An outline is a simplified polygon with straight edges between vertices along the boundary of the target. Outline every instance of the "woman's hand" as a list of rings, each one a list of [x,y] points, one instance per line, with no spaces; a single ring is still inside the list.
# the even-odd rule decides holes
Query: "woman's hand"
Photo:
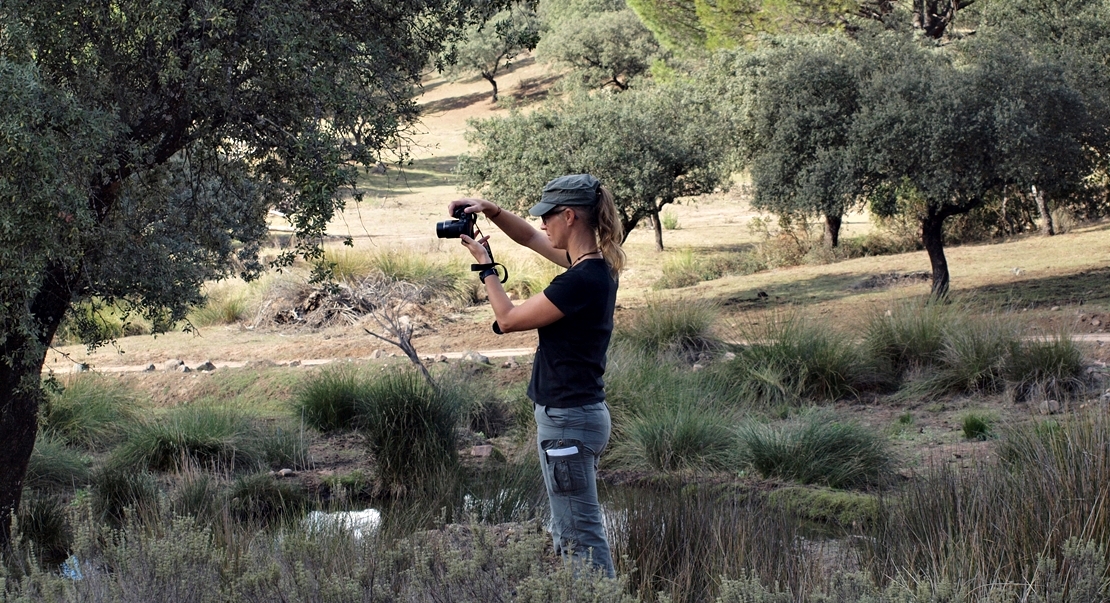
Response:
[[[464,234],[459,235],[463,245],[471,252],[478,264],[484,264],[493,263],[488,246],[489,236],[484,236],[480,239],[476,240]]]
[[[499,213],[500,209],[497,205],[489,201],[478,198],[461,198],[451,202],[448,207],[448,213],[453,216],[458,207],[462,206],[466,208],[466,213],[471,214],[481,212],[489,217],[493,214]]]

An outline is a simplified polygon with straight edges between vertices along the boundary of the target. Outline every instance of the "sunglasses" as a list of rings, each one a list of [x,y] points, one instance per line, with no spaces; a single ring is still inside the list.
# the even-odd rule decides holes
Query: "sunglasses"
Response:
[[[566,211],[569,207],[557,207],[546,213],[541,216],[541,221],[545,226],[551,218]]]

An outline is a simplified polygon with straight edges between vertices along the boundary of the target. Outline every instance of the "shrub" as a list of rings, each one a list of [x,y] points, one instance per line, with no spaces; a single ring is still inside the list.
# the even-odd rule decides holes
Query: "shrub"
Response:
[[[309,450],[309,442],[302,430],[289,426],[275,426],[258,429],[256,433],[257,445],[262,456],[270,467],[275,468],[305,469],[311,467],[313,463]]]
[[[1036,397],[1049,398],[1059,398],[1078,392],[1083,386],[1082,376],[1083,368],[1082,353],[1070,335],[1063,333],[1050,338],[1027,341],[1013,340],[1005,369],[1005,378],[1016,399],[1020,401]]]
[[[326,367],[318,373],[304,381],[295,396],[294,405],[299,419],[309,426],[322,431],[352,428],[360,398],[365,397],[368,386],[365,380],[358,373],[354,367],[341,365],[336,367]]]
[[[176,515],[196,517],[202,519],[214,518],[219,507],[222,496],[220,485],[211,474],[192,467],[188,467],[175,476],[176,480],[170,496],[170,510]]]
[[[665,211],[660,216],[663,228],[667,230],[675,230],[680,229],[680,227],[677,215],[673,212],[669,211]]]
[[[945,327],[953,317],[952,312],[941,304],[924,301],[911,301],[896,305],[885,313],[876,313],[871,316],[865,328],[863,348],[870,362],[891,375],[895,380],[900,379],[908,370],[934,365],[940,361],[945,338]]]
[[[90,478],[89,459],[80,453],[66,447],[62,441],[43,433],[37,439],[30,458],[24,483],[26,487],[36,490],[58,492],[75,490],[87,484]]]
[[[133,391],[126,385],[117,380],[94,375],[83,375],[68,382],[62,391],[50,397],[43,412],[41,426],[44,431],[69,443],[88,449],[105,448],[117,442],[136,418],[136,407]]]
[[[456,441],[456,429],[461,403],[447,392],[434,389],[414,371],[384,373],[368,383],[364,396],[359,399],[357,422],[364,433],[378,466],[379,487],[396,495],[403,495],[411,484],[455,464],[457,460]]]
[[[993,434],[993,428],[996,418],[992,413],[974,412],[968,412],[963,415],[961,421],[963,434],[966,439],[975,440],[984,440],[990,438]]]
[[[239,477],[233,482],[227,494],[229,502],[228,507],[231,515],[241,522],[253,525],[269,525],[286,518],[295,517],[304,513],[308,503],[307,495],[301,486],[294,482],[276,479],[267,472]]]
[[[607,401],[611,409],[616,438],[624,438],[622,430],[627,418],[647,415],[657,408],[684,408],[692,406],[711,408],[719,405],[723,396],[718,389],[720,383],[705,372],[695,372],[682,365],[624,345],[615,345],[610,350],[605,378]]]
[[[885,440],[859,424],[839,422],[822,413],[814,413],[798,424],[777,428],[752,424],[740,429],[740,438],[744,444],[743,453],[747,462],[765,478],[774,477],[792,480],[804,484],[817,484],[837,488],[851,488],[882,483],[888,478],[891,467],[889,446]]]
[[[736,467],[737,453],[736,436],[728,426],[730,421],[718,413],[690,405],[685,407],[659,405],[651,408],[645,413],[628,418],[620,430],[621,440],[613,457],[632,466],[667,471],[684,469],[723,470]]]
[[[1002,386],[1007,354],[1016,340],[1016,335],[1010,326],[997,319],[985,318],[977,320],[963,320],[950,323],[945,332],[945,341],[941,351],[938,374],[930,380],[933,388],[951,392],[995,392]]]
[[[203,305],[195,308],[189,313],[189,321],[196,326],[203,326],[233,324],[240,322],[246,317],[250,308],[250,303],[244,289],[234,289],[230,285],[217,288],[208,288]]]
[[[160,492],[158,484],[152,475],[144,471],[138,471],[119,465],[109,464],[96,472],[93,477],[91,492],[93,514],[99,519],[117,527],[122,526],[130,514],[134,514],[134,519],[149,519],[157,515]]]
[[[858,348],[851,340],[842,334],[795,318],[788,318],[783,320],[775,320],[761,330],[743,334],[748,343],[737,351],[735,359],[721,364],[715,371],[728,382],[729,395],[737,402],[748,405],[773,406],[783,404],[796,404],[802,397],[817,400],[835,400],[854,394],[867,383],[868,375],[862,370]]]
[[[681,299],[666,301],[657,298],[651,300],[642,308],[636,311],[630,319],[623,321],[616,327],[613,338],[616,343],[626,345],[645,354],[675,353],[685,356],[712,349],[718,345],[712,334],[712,327],[718,315],[717,307],[709,301]]]
[[[655,290],[688,287],[703,281],[716,279],[721,277],[723,273],[719,266],[696,255],[694,251],[687,249],[669,255],[662,265],[662,276],[652,285]]]
[[[66,505],[55,496],[32,496],[24,498],[17,517],[17,527],[20,543],[33,545],[34,551],[40,560],[49,565],[55,565],[67,559],[73,540],[73,534],[68,521]]]
[[[113,462],[125,466],[164,471],[182,467],[189,463],[196,463],[208,467],[230,470],[243,467],[258,467],[265,459],[257,432],[248,419],[234,411],[204,406],[188,406],[171,410],[157,420],[144,422],[134,428],[123,445],[113,453]]]

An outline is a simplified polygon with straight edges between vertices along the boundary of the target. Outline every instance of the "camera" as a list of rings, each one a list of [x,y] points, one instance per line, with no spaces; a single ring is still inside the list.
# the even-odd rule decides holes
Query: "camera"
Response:
[[[476,213],[467,214],[465,211],[466,206],[460,206],[453,213],[454,219],[446,220],[437,223],[436,228],[436,233],[438,238],[459,238],[464,234],[472,238],[475,236],[475,225],[477,217]]]

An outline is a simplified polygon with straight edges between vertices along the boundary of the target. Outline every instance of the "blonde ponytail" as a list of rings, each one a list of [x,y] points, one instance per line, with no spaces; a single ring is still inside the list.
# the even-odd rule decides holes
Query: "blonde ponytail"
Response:
[[[598,246],[615,279],[620,274],[626,263],[626,256],[621,246],[624,236],[624,230],[612,194],[606,187],[602,186],[596,208],[593,224],[598,237]]]

